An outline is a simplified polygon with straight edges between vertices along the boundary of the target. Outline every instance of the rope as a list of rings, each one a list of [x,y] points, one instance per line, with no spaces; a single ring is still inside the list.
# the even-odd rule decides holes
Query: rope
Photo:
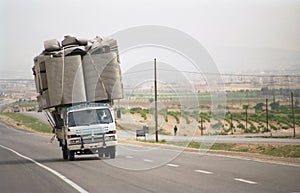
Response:
[[[64,85],[64,70],[65,72],[64,67],[64,46],[62,49],[62,85],[61,100],[61,104],[63,104],[63,99]]]

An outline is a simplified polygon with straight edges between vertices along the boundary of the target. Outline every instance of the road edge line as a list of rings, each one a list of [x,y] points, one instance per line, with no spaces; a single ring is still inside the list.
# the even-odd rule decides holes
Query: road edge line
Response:
[[[21,154],[18,152],[12,149],[7,147],[0,144],[0,148],[1,147],[4,149],[8,150],[17,155],[27,160],[32,162],[42,168],[55,175],[61,179],[66,183],[78,191],[78,192],[83,193],[88,193],[88,191],[87,191],[81,187],[71,180],[66,177],[55,170],[45,165],[38,162],[33,159]]]

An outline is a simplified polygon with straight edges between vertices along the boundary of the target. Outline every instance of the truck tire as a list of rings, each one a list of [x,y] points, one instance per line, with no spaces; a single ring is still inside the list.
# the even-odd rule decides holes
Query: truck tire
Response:
[[[104,154],[106,158],[110,156],[109,148],[106,148],[104,152]]]
[[[111,159],[115,159],[116,151],[116,147],[114,146],[110,147],[108,149],[109,154]]]
[[[68,151],[66,146],[64,145],[63,144],[62,149],[63,159],[66,160],[68,159]]]
[[[103,148],[99,148],[98,151],[98,156],[99,158],[103,158]]]
[[[75,159],[75,152],[74,151],[70,151],[69,149],[68,154],[69,161],[74,161]]]

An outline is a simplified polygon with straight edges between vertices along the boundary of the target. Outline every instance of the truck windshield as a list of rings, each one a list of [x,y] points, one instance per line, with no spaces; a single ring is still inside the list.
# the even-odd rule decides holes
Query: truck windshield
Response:
[[[108,109],[92,109],[88,110],[76,111],[68,113],[68,125],[69,127],[80,126],[97,124],[106,123],[111,123],[113,122],[110,110]]]

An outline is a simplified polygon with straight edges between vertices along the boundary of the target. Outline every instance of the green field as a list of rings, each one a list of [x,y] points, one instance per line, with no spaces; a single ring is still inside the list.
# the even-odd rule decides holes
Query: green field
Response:
[[[19,126],[24,126],[33,130],[34,131],[45,133],[52,133],[52,129],[49,124],[46,124],[35,118],[21,114],[22,113],[1,113],[1,115],[8,117],[14,120],[15,123]]]

